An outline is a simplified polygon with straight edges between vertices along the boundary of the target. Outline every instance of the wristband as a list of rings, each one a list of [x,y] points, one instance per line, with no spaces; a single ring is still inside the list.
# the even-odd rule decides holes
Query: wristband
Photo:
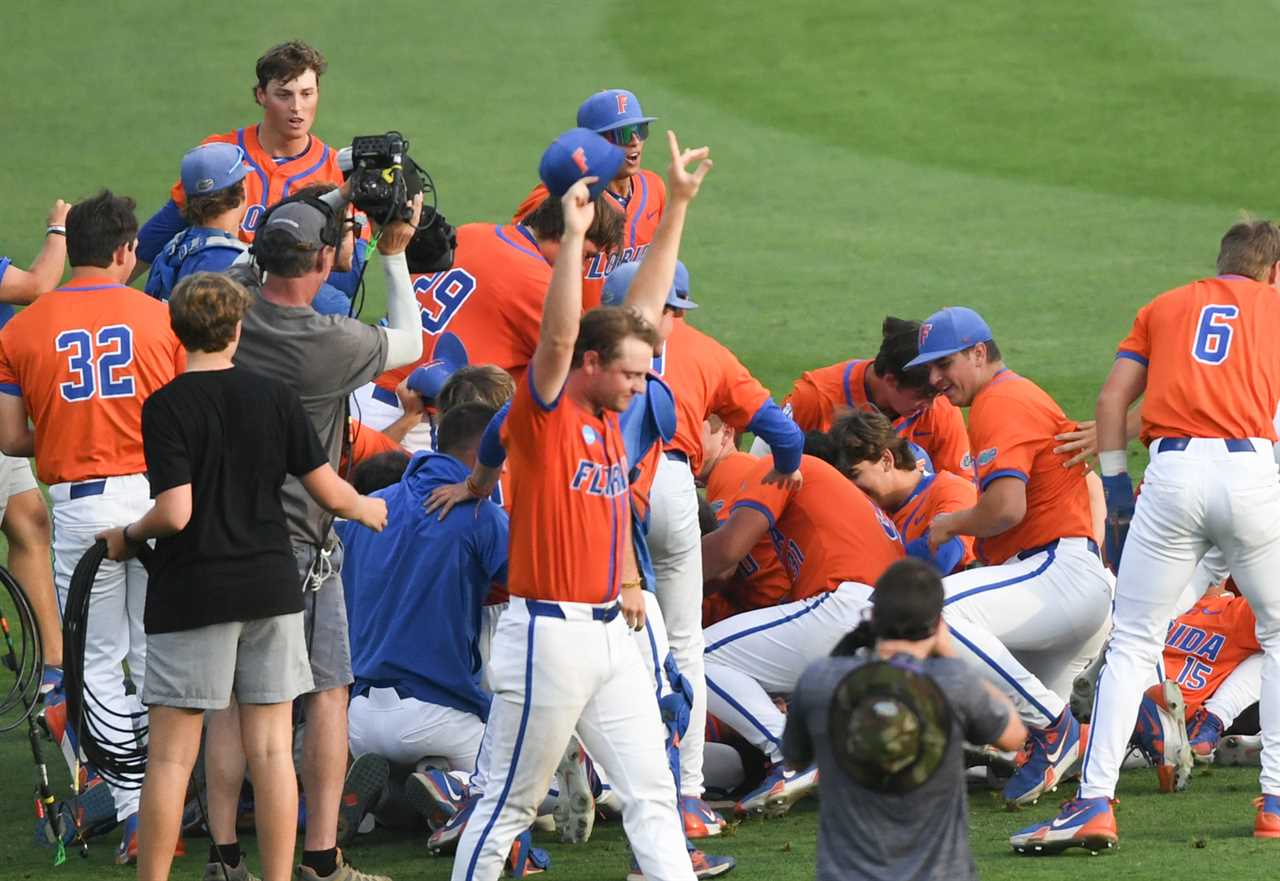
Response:
[[[466,490],[474,497],[480,499],[487,498],[489,494],[482,491],[475,482],[472,475],[468,475],[464,483]]]
[[[122,530],[122,536],[127,544],[140,544],[137,540],[131,538],[128,533],[128,529],[132,524],[127,524]]]
[[[1100,470],[1103,476],[1113,476],[1127,472],[1127,453],[1123,450],[1106,450],[1098,452]]]
[[[62,225],[49,225],[46,230],[46,236],[52,234],[60,235],[64,237],[66,236],[66,228]]]

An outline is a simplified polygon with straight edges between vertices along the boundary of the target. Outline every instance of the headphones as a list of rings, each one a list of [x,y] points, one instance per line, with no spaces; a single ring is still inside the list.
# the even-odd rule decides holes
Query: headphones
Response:
[[[286,204],[303,203],[316,209],[325,217],[325,223],[320,235],[321,245],[337,248],[342,239],[344,220],[343,213],[315,195],[294,195],[285,198],[270,207],[264,214],[255,229],[259,231],[264,231],[270,219],[277,210]],[[251,243],[249,250],[254,253],[254,247]]]

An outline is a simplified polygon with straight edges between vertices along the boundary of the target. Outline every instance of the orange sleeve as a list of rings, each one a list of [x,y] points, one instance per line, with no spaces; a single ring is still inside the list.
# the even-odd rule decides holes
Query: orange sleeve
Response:
[[[1128,357],[1146,366],[1149,360],[1151,352],[1149,330],[1148,326],[1151,309],[1153,304],[1149,303],[1139,311],[1129,334],[1117,347],[1117,357]]]
[[[716,343],[717,348],[715,356],[719,366],[720,381],[714,386],[714,396],[708,403],[708,409],[717,415],[725,422],[739,431],[745,430],[759,409],[770,397],[769,391],[762,386],[728,349]]]
[[[540,182],[518,206],[513,216],[512,222],[519,223],[545,200],[549,195],[549,191]]]
[[[405,452],[404,448],[382,432],[352,419],[352,440],[351,457],[353,466],[382,453],[397,451]]]
[[[943,473],[938,476],[934,491],[936,495],[935,504],[930,519],[940,514],[969,509],[976,505],[978,498],[976,488],[970,480],[948,473]],[[960,535],[959,538],[964,548],[964,554],[958,568],[966,568],[975,561],[974,536]],[[954,476],[956,479],[943,479]]]
[[[8,353],[5,347],[5,343],[12,339],[11,333],[0,332],[0,385],[13,387],[5,391],[16,394],[20,388],[20,382],[10,361]],[[12,320],[6,327],[7,332],[13,325]]]
[[[1019,407],[1015,415],[1006,395],[997,393],[979,401],[971,410],[969,431],[972,443],[972,455],[979,488],[983,489],[994,480],[1003,477],[1016,477],[1026,483],[1029,479],[1037,450],[1037,444],[1045,435],[1043,428],[1033,423],[1031,410]]]
[[[772,466],[772,460],[764,457],[744,477],[745,487],[733,503],[730,512],[744,507],[753,509],[765,516],[769,523],[769,528],[775,528],[777,521],[782,515],[792,496],[794,491],[763,483],[761,479]]]
[[[791,392],[784,401],[784,410],[804,432],[821,429],[827,422],[827,414],[824,407],[825,400],[813,383],[803,377],[795,383]]]
[[[1246,600],[1240,597],[1229,603],[1223,615],[1222,627],[1230,642],[1243,651],[1253,653],[1262,651],[1256,635],[1256,618]]]

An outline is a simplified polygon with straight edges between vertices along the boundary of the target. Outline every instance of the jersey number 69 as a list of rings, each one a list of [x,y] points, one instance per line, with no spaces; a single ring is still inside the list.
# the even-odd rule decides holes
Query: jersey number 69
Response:
[[[65,400],[73,402],[91,399],[96,395],[102,398],[130,397],[134,395],[134,379],[130,374],[121,372],[132,362],[132,331],[128,325],[112,325],[98,329],[95,336],[85,329],[74,329],[63,331],[55,339],[56,351],[68,353],[68,369],[72,376],[71,381],[60,383],[59,392]]]

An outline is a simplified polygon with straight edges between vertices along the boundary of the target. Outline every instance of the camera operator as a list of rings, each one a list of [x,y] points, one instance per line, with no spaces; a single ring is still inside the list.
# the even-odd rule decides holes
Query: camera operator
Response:
[[[962,754],[964,741],[1012,750],[1022,745],[1026,731],[1009,701],[954,654],[942,612],[944,587],[935,569],[922,561],[910,557],[892,564],[876,582],[869,619],[845,637],[828,658],[814,662],[803,674],[793,694],[781,748],[789,767],[808,768],[816,759],[822,783],[816,881],[856,879],[973,879],[977,877],[968,842],[967,797]]]
[[[229,274],[248,288],[255,300],[244,317],[242,336],[235,359],[237,365],[281,380],[297,391],[333,467],[339,464],[347,419],[346,404],[348,393],[387,369],[415,361],[420,356],[422,342],[419,315],[403,253],[420,216],[421,195],[413,199],[411,220],[391,222],[379,236],[378,249],[388,288],[388,327],[373,327],[354,319],[317,314],[310,305],[334,266],[346,227],[345,192],[336,190],[320,196],[295,197],[274,205],[258,228],[253,247],[255,263],[266,275],[264,282],[252,266],[234,266]],[[283,494],[291,541],[306,595],[306,629],[315,690],[305,697],[306,729],[301,774],[308,807],[302,865],[297,876],[304,881],[371,881],[375,878],[344,864],[336,847],[338,809],[346,770],[348,687],[353,680],[341,575],[341,551],[332,532],[332,518],[311,500],[296,479],[284,484]],[[235,815],[243,769],[234,714],[226,710],[210,720],[207,746],[210,826],[214,845],[235,845]]]

